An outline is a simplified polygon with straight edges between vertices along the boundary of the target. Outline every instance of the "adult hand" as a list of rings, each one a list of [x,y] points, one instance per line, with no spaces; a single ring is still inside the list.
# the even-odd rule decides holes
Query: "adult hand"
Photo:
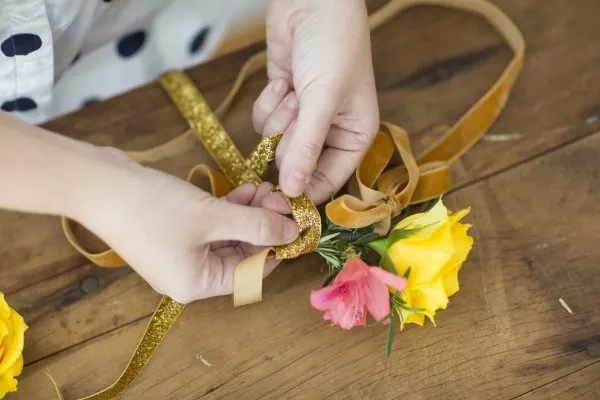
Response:
[[[87,159],[92,163],[94,177],[90,177],[91,187],[82,189],[72,210],[73,217],[98,235],[122,257],[157,291],[183,303],[214,296],[232,294],[234,270],[242,260],[268,246],[282,245],[292,242],[298,235],[297,225],[290,219],[260,206],[264,197],[271,192],[272,184],[266,183],[258,187],[248,184],[238,187],[225,198],[216,198],[189,183],[159,171],[139,165],[119,151],[100,149],[102,155]],[[265,268],[265,276],[278,265],[278,260],[269,260]]]
[[[266,136],[280,130],[285,132],[277,153],[277,161],[280,171],[279,179],[282,190],[286,195],[294,197],[306,192],[313,201],[320,203],[342,187],[355,169],[371,143],[379,126],[379,117],[370,46],[368,19],[364,0],[271,0],[267,14],[267,65],[269,82],[256,101],[253,112],[253,122],[256,131]]]

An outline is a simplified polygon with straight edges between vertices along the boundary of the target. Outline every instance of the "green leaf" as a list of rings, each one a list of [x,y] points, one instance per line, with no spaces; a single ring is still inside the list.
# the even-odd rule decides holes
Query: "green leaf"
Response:
[[[395,297],[393,300],[397,305],[401,305],[406,304],[406,301],[400,297]]]
[[[394,333],[395,320],[394,315],[395,317],[395,313],[392,311],[391,313],[389,326],[388,329],[387,339],[386,348],[386,355],[388,356],[391,354],[393,337]]]
[[[376,251],[382,258],[387,256],[387,238],[383,238],[378,240],[370,242],[368,245],[368,247]]]
[[[336,237],[340,235],[339,231],[338,233],[334,233],[321,237],[321,238],[319,243],[323,243],[327,242]]]
[[[387,253],[382,257],[380,264],[383,268],[391,272],[396,273],[396,270],[395,265]]]
[[[405,239],[433,225],[434,224],[431,224],[420,227],[414,228],[395,229],[391,232],[387,240],[387,246],[390,247],[395,243],[400,240]]]
[[[376,233],[372,232],[367,234],[366,234],[355,241],[354,244],[360,246],[364,246],[378,239],[379,237]]]
[[[402,304],[400,304],[399,307],[408,312],[422,312],[426,310],[422,308],[414,308],[406,306]]]
[[[403,275],[404,278],[408,279],[410,275],[412,266],[409,266],[406,270]]]

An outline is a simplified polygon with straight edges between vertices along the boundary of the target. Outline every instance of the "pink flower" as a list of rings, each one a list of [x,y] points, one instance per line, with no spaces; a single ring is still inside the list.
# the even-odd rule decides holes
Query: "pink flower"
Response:
[[[355,326],[366,326],[366,312],[368,311],[375,320],[380,320],[390,313],[390,303],[388,286],[402,292],[406,286],[406,279],[386,271],[379,267],[373,267],[368,265],[358,257],[353,257],[347,260],[346,264],[330,286],[311,292],[310,303],[316,309],[324,312],[323,318],[344,329],[349,329]]]

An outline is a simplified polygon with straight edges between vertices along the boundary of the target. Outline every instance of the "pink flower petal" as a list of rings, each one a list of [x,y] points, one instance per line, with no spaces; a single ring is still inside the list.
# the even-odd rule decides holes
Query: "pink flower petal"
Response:
[[[341,295],[340,290],[345,284],[335,284],[320,289],[311,291],[310,300],[311,306],[318,310],[323,311],[329,308],[329,303],[335,300],[335,298]]]
[[[332,322],[337,325],[344,329],[351,329],[355,325],[354,322],[355,321],[354,314],[352,311],[352,306],[347,304],[343,300],[331,305],[332,307],[328,310],[330,314]]]
[[[312,291],[310,298],[311,305],[316,309],[324,312],[323,318],[345,329],[350,329],[356,326],[366,326],[367,311],[377,319],[383,319],[389,312],[389,293],[387,285],[389,282],[392,287],[404,289],[405,283],[404,279],[383,271],[376,267],[370,267],[357,256],[349,259],[343,269],[338,275],[331,286]]]
[[[387,286],[395,289],[401,292],[405,290],[407,283],[407,279],[403,277],[393,274],[378,267],[371,267],[369,270],[371,275]]]
[[[373,275],[367,282],[367,291],[366,306],[368,311],[375,320],[382,320],[390,311],[390,301],[389,292],[387,286]],[[380,269],[377,267],[373,267],[370,269]]]
[[[352,257],[347,260],[346,264],[342,270],[337,276],[334,281],[334,285],[335,284],[363,279],[368,276],[369,270],[369,266],[365,263],[360,258],[356,257]]]

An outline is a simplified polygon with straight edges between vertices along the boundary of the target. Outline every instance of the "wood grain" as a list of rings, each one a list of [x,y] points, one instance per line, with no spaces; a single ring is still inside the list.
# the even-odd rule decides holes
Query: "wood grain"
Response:
[[[517,399],[521,400],[542,399],[571,400],[586,400],[584,399],[594,400],[600,398],[600,381],[597,376],[600,376],[600,360],[591,365],[584,367],[577,371],[567,375],[519,397]]]
[[[383,355],[383,333],[373,329],[350,334],[327,328],[302,300],[322,277],[318,258],[306,258],[284,265],[268,283],[265,303],[233,311],[229,299],[215,299],[192,305],[132,394],[161,398],[228,398],[233,394],[245,398],[391,398],[402,395],[421,400],[447,393],[459,397],[510,399],[529,391],[531,398],[545,398],[541,385],[560,388],[579,384],[583,394],[595,389],[591,380],[575,379],[577,371],[595,371],[584,343],[599,334],[597,258],[594,244],[596,205],[598,138],[590,135],[600,127],[600,56],[597,50],[600,27],[596,23],[600,5],[596,0],[581,0],[576,8],[567,0],[541,1],[498,0],[498,4],[523,30],[528,46],[525,67],[507,109],[486,138],[454,166],[456,191],[447,200],[455,206],[472,205],[478,245],[463,275],[464,290],[440,318],[440,328],[410,329],[397,339],[395,355],[388,361]],[[47,367],[72,396],[107,385],[119,374],[159,298],[131,269],[108,271],[90,266],[66,244],[56,218],[0,212],[0,289],[29,322],[26,353],[27,373],[18,398],[37,399],[49,383],[38,372]],[[437,126],[452,124],[493,82],[511,57],[508,49],[484,22],[468,14],[431,7],[419,7],[405,12],[372,34],[373,51],[382,119],[407,127],[419,148],[432,139]],[[164,142],[187,129],[184,121],[158,85],[152,84],[49,123],[46,128],[98,144],[138,150]],[[211,105],[221,101],[241,65],[260,45],[189,70],[191,76]],[[257,142],[250,125],[251,105],[265,83],[264,73],[249,82],[224,123],[244,154]],[[181,157],[154,166],[183,177],[192,165],[210,160],[200,146]],[[556,300],[562,296],[575,311],[575,316],[566,315]],[[203,365],[195,354],[204,356],[214,367]]]
[[[450,195],[445,199],[452,209],[471,204],[476,248],[461,273],[462,291],[453,297],[449,309],[439,314],[438,327],[410,327],[396,337],[391,358],[384,356],[385,328],[345,331],[329,327],[307,303],[310,288],[317,288],[324,277],[321,261],[312,255],[283,265],[267,280],[264,302],[233,310],[229,298],[213,299],[190,305],[143,375],[128,394],[129,398],[168,399],[212,399],[227,398],[260,399],[323,399],[327,398],[382,399],[405,398],[415,399],[464,398],[510,399],[571,374],[575,374],[598,362],[598,356],[589,349],[600,337],[600,277],[597,264],[600,250],[586,239],[600,236],[600,226],[588,223],[600,212],[600,180],[595,162],[600,152],[600,133]],[[147,321],[139,321],[30,366],[22,382],[22,392],[15,398],[34,399],[33,393],[45,393],[49,381],[39,372],[46,369],[62,384],[69,399],[111,384],[128,358]],[[572,316],[558,303],[561,296],[574,311]],[[590,386],[590,379],[577,382]],[[544,190],[550,184],[557,190]]]

